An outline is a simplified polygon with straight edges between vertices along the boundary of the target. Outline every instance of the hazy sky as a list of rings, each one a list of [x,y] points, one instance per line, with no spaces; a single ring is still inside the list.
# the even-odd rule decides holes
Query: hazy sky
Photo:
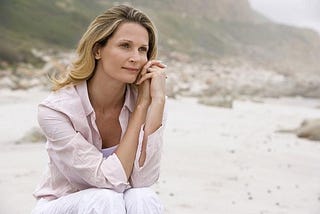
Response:
[[[250,4],[251,4],[252,8],[258,11],[273,20],[279,22],[299,26],[310,27],[316,29],[320,34],[320,0],[249,0]]]

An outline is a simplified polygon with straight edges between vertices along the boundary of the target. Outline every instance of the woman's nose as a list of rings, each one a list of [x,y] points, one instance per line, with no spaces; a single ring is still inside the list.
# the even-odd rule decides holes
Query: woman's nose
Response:
[[[132,57],[130,57],[129,62],[132,62],[133,63],[137,61]]]
[[[139,61],[141,57],[138,50],[134,51],[133,50],[129,59],[129,61],[133,63]]]

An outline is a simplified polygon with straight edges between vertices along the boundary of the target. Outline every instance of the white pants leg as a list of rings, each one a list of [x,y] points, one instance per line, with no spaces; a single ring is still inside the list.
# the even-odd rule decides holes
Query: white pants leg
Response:
[[[118,193],[112,190],[106,189],[102,189],[93,188],[84,190],[65,196],[59,198],[55,200],[49,201],[43,200],[45,199],[40,199],[31,214],[126,214],[125,205],[123,197],[123,193]]]
[[[156,194],[151,188],[130,188],[124,192],[124,197],[127,214],[159,214],[163,213],[163,207],[158,196]]]

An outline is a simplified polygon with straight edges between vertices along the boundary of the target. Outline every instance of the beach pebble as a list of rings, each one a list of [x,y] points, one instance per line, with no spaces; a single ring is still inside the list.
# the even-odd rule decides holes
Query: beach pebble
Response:
[[[34,127],[28,131],[22,138],[17,141],[16,140],[16,144],[25,143],[29,143],[44,142],[46,141],[46,137],[44,135],[42,131],[39,127]]]
[[[306,138],[310,140],[319,141],[320,141],[320,119],[311,119],[309,120],[304,120],[299,127],[296,132],[297,136],[301,138]]]

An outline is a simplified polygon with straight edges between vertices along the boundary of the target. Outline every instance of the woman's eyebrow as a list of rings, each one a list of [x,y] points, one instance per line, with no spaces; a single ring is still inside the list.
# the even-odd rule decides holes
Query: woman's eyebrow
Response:
[[[131,40],[125,39],[120,39],[119,42],[124,42],[135,43]],[[142,44],[141,46],[147,47],[150,45],[146,44]]]
[[[133,41],[126,39],[120,39],[119,41],[125,42],[129,42],[132,43]]]

